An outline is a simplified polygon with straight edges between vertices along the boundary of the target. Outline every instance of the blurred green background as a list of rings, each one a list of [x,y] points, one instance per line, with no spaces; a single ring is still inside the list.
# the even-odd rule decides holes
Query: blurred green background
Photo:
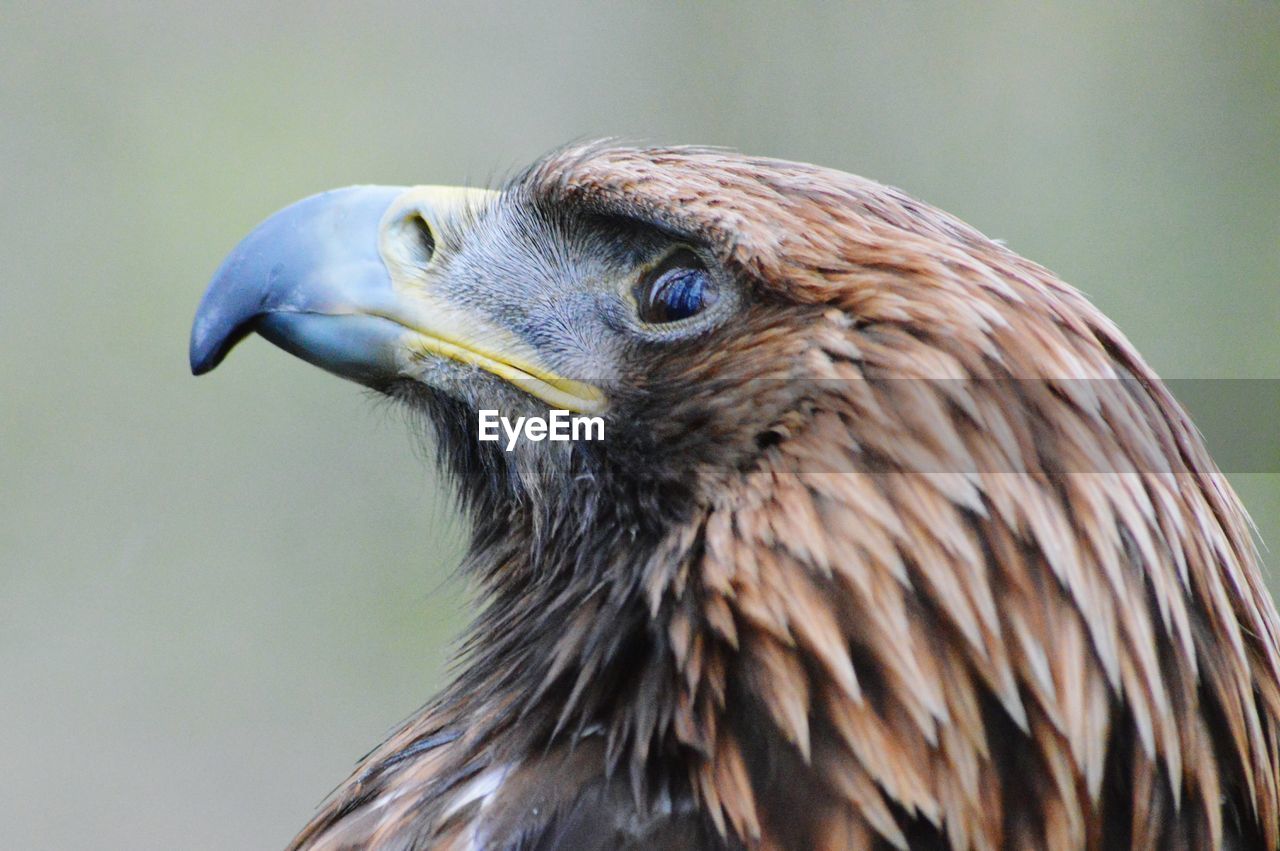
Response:
[[[186,372],[187,329],[201,291],[223,255],[265,214],[315,190],[353,183],[486,182],[571,139],[604,135],[711,144],[842,168],[891,183],[953,212],[1087,291],[1169,378],[1280,378],[1280,3],[1042,7],[1038,4],[517,4],[404,2],[364,4],[0,2],[0,356],[0,848],[265,849],[281,847],[358,757],[440,683],[448,639],[460,627],[466,592],[452,577],[463,529],[397,412],[255,339],[199,382]],[[1279,464],[1233,475],[1267,540],[1280,538]],[[1258,427],[1276,431],[1277,410]]]

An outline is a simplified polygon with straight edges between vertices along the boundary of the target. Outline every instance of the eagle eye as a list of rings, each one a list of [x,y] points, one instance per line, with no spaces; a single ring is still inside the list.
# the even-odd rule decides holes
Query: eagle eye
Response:
[[[696,315],[714,304],[719,296],[714,280],[695,253],[686,248],[675,252],[657,266],[642,276],[636,287],[636,300],[641,321],[658,324],[675,322]]]

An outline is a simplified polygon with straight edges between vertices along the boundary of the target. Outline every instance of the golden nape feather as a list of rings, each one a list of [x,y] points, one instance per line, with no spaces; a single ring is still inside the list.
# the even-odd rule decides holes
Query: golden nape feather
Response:
[[[553,154],[459,217],[433,224],[437,288],[453,297],[524,272],[540,279],[527,303],[579,311],[570,322],[515,308],[492,311],[562,373],[602,388],[606,441],[562,447],[535,443],[512,452],[474,440],[474,398],[434,373],[401,373],[380,388],[427,415],[476,528],[466,565],[480,604],[452,685],[363,760],[296,840],[294,848],[1202,849],[1280,847],[1280,649],[1276,618],[1244,511],[1183,410],[1116,327],[1069,285],[961,222],[894,189],[829,169],[700,149],[637,149],[590,145]],[[673,244],[696,258],[718,294],[704,326],[644,338],[595,287],[618,278],[631,289]],[[598,310],[624,331],[578,333]]]

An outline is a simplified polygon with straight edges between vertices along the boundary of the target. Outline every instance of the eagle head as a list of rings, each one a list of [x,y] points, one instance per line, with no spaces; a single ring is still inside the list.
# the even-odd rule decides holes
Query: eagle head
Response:
[[[1230,841],[1275,849],[1280,835],[1280,632],[1243,511],[1182,409],[1117,328],[1070,286],[960,221],[889,187],[831,169],[697,148],[641,149],[592,144],[554,152],[496,190],[361,185],[308,198],[268,218],[227,257],[201,303],[191,337],[192,370],[205,373],[251,331],[312,363],[401,401],[428,425],[473,525],[466,565],[480,599],[453,684],[362,761],[296,840],[298,847],[797,848],[1207,847]],[[526,423],[558,413],[587,420],[597,439],[552,440],[498,431],[489,415]]]

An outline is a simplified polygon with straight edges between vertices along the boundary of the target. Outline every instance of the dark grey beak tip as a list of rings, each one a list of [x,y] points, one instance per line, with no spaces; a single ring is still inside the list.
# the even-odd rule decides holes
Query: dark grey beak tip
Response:
[[[252,331],[252,322],[247,322],[225,335],[206,333],[202,334],[198,328],[193,331],[190,342],[189,359],[191,371],[194,376],[199,376],[211,371],[221,363],[231,349]]]
[[[190,358],[190,368],[193,376],[200,376],[212,370],[219,362],[220,358],[200,358],[193,354]]]
[[[245,244],[253,238],[251,234],[224,262],[215,274],[197,310],[190,335],[189,358],[192,374],[198,376],[210,371],[220,364],[230,350],[252,331],[262,302],[261,292],[251,274],[248,281],[243,280],[242,269]]]

